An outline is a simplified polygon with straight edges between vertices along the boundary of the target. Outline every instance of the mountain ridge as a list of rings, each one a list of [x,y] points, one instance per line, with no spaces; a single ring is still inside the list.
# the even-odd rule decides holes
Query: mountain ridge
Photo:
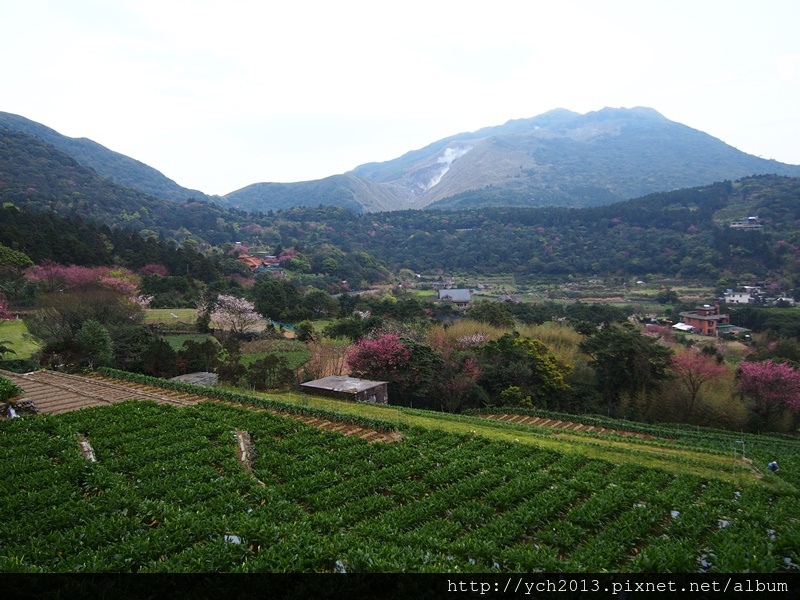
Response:
[[[97,174],[118,184],[133,188],[144,193],[175,201],[184,201],[190,199],[212,200],[213,198],[201,191],[184,188],[157,170],[139,161],[109,149],[88,138],[74,138],[66,136],[47,126],[15,114],[0,111],[0,129],[5,128],[34,136],[66,153],[81,164],[94,170]]]
[[[157,170],[85,138],[70,138],[22,116],[0,112],[0,127],[36,136],[59,149],[102,177],[144,193],[172,201],[203,200],[228,208],[259,212],[303,206],[336,205],[361,213],[430,208],[452,209],[503,206],[545,207],[550,206],[580,207],[610,204],[655,193],[762,174],[800,176],[800,167],[749,155],[703,132],[670,120],[650,107],[606,108],[583,114],[559,107],[541,114],[446,137],[387,161],[364,163],[347,172],[311,181],[290,183],[258,182],[221,196],[209,196],[200,191],[183,188]]]
[[[387,196],[395,198],[393,210],[431,208],[449,209],[507,205],[536,207],[553,206],[581,207],[608,204],[655,193],[760,174],[800,176],[800,167],[749,155],[703,132],[673,121],[650,107],[605,108],[582,115],[561,107],[531,118],[510,120],[503,124],[447,137],[388,161],[362,164],[345,174],[368,180],[385,188],[379,206],[373,197],[353,197],[352,202],[360,203],[364,212],[386,211]],[[286,197],[248,186],[220,198],[221,204],[247,210],[287,207]],[[312,182],[290,184],[294,197],[306,195],[307,205],[332,204],[309,187]]]

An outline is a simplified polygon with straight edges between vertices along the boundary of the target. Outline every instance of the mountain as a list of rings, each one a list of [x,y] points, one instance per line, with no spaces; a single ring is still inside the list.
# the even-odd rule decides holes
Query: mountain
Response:
[[[155,169],[143,163],[111,150],[89,139],[67,137],[50,128],[21,116],[0,111],[0,129],[7,129],[34,136],[59,149],[82,165],[93,169],[97,174],[118,184],[132,188],[147,194],[174,201],[184,201],[189,199],[204,200],[212,199],[201,191],[184,188]]]
[[[194,200],[179,202],[168,200],[121,185],[102,177],[67,154],[38,137],[17,131],[0,128],[0,205],[10,205],[33,212],[49,211],[64,217],[77,217],[85,221],[93,221],[142,233],[145,237],[158,236],[181,242],[190,239],[216,244],[237,241],[239,228],[255,221],[251,215],[218,206],[212,203]]]
[[[426,208],[453,209],[511,206],[524,207],[582,207],[606,205],[650,194],[761,174],[800,176],[800,167],[746,154],[705,133],[670,120],[651,108],[606,108],[585,115],[559,108],[543,114],[445,138],[386,162],[364,164],[351,171],[318,180],[294,183],[255,183],[221,197],[183,188],[156,170],[87,139],[70,138],[23,117],[0,112],[0,130],[10,130],[38,137],[108,180],[151,196],[179,202],[189,200],[212,201],[222,206],[254,212],[264,212],[302,206],[335,205],[363,213]]]
[[[361,177],[345,174],[307,182],[293,183],[256,183],[214,200],[222,205],[255,212],[284,209],[300,206],[332,205],[350,209],[356,212],[370,212],[389,211],[397,209],[396,197],[391,188]]]
[[[670,120],[651,108],[607,108],[582,115],[565,109],[557,109],[529,119],[512,120],[507,123],[445,138],[386,162],[364,164],[343,175],[316,181],[287,184],[254,184],[218,199],[222,204],[248,210],[263,210],[303,205],[335,204],[346,201],[348,207],[359,206],[366,212],[432,207],[447,209],[495,206],[556,206],[579,207],[609,204],[648,194],[761,174],[800,176],[800,166],[780,163],[746,154],[705,133]]]

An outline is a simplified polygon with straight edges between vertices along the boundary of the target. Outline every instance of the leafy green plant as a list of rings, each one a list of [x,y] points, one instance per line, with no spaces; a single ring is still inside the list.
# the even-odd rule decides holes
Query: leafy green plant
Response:
[[[6,401],[17,396],[22,394],[22,389],[6,377],[0,375],[0,401]]]

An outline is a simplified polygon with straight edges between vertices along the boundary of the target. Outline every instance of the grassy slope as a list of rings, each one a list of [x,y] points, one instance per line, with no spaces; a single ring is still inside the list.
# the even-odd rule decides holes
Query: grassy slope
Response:
[[[471,433],[495,440],[517,442],[561,452],[577,452],[592,458],[604,459],[616,463],[637,462],[645,466],[663,469],[675,473],[692,473],[700,476],[717,478],[742,484],[752,484],[759,481],[788,490],[796,490],[795,486],[784,479],[778,480],[769,473],[763,479],[739,462],[734,465],[732,452],[696,448],[678,447],[665,440],[635,440],[614,436],[567,432],[560,430],[498,422],[472,417],[397,407],[343,402],[326,398],[293,394],[262,394],[274,399],[392,422],[400,428],[417,427],[437,429],[448,433],[467,434]],[[776,439],[775,443],[782,446],[787,442]],[[573,420],[580,421],[576,415]]]
[[[40,348],[39,344],[31,338],[25,325],[22,320],[9,320],[7,321],[0,321],[0,340],[9,341],[8,346],[17,354],[9,354],[4,357],[8,359],[27,359]]]

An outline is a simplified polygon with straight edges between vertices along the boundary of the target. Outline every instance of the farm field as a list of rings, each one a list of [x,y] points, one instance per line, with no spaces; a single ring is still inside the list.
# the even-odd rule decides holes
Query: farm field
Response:
[[[227,404],[206,402],[183,408],[137,400],[58,415],[0,421],[0,511],[25,517],[0,522],[0,571],[177,572],[281,571],[306,572],[491,572],[524,571],[796,572],[800,561],[800,504],[794,485],[771,485],[754,477],[734,479],[647,466],[635,456],[615,461],[589,456],[579,444],[574,451],[522,442],[526,425],[493,423],[476,416],[457,419],[477,432],[446,432],[440,426],[420,427],[417,412],[388,409],[405,418],[402,442],[374,443],[309,426],[294,419]],[[255,458],[247,466],[241,462],[237,431],[247,431]],[[96,462],[85,459],[78,440],[91,443]],[[478,433],[477,427],[495,427],[496,438]],[[520,441],[502,439],[504,433],[520,436]]]

